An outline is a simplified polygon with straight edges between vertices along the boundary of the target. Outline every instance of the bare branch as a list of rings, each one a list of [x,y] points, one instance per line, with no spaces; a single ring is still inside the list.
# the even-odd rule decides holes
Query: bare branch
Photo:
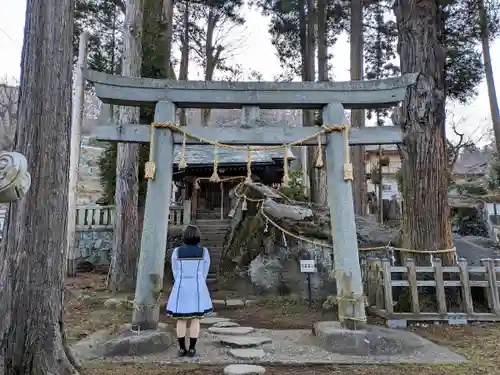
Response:
[[[13,85],[9,84],[6,76],[2,79],[0,79],[0,150],[13,150],[17,118],[17,108],[19,91],[17,84]]]

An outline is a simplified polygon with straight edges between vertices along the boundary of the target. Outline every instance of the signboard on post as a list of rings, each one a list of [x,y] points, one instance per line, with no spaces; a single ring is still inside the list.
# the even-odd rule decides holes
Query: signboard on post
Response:
[[[313,260],[300,260],[300,271],[303,273],[316,273],[317,271],[316,260],[312,259]]]
[[[311,277],[311,273],[316,273],[317,271],[316,261],[315,259],[312,259],[308,260],[300,260],[300,269],[301,273],[305,273],[307,277],[308,289],[308,298],[309,306],[311,309],[312,305],[312,292]]]

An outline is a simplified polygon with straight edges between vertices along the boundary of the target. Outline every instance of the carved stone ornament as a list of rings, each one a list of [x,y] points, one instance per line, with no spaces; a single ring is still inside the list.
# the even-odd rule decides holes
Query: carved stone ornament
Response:
[[[16,152],[0,152],[0,203],[10,203],[22,198],[27,192],[31,184],[31,177],[27,170],[27,161],[24,155]]]

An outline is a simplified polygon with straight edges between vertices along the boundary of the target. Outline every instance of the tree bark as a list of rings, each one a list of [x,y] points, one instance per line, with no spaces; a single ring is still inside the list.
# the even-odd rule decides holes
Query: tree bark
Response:
[[[351,16],[350,71],[350,76],[351,80],[363,80],[363,0],[351,0]],[[364,147],[360,146],[353,146],[351,150],[354,178],[352,186],[353,187],[354,207],[356,215],[362,216],[366,216],[367,198],[367,192],[365,166],[365,159]],[[361,109],[351,111],[351,127],[360,128],[365,126],[365,111]]]
[[[175,79],[175,73],[171,61],[171,55],[173,35],[173,24],[174,4],[174,0],[163,0],[163,14],[165,21],[165,69],[168,79]]]
[[[318,61],[318,80],[321,82],[328,81],[328,56],[327,33],[327,23],[326,0],[318,0],[317,5],[317,13],[318,53],[317,57]],[[313,174],[314,178],[312,193],[313,192],[312,200],[318,204],[326,206],[328,205],[327,198],[327,190],[326,167],[315,169]],[[323,160],[326,160],[325,150],[323,147]],[[320,150],[316,149],[316,154]],[[312,162],[316,163],[315,158]]]
[[[222,52],[222,45],[215,48],[214,43],[214,37],[215,29],[220,18],[215,9],[210,8],[207,19],[206,41],[205,48],[205,81],[211,81]],[[201,122],[203,126],[207,126],[210,116],[211,110],[206,108],[201,110]]]
[[[497,151],[500,151],[500,114],[498,102],[496,94],[495,84],[493,75],[489,41],[488,17],[484,2],[484,0],[478,0],[481,34],[481,40],[483,56],[483,61],[485,72],[491,115]]]
[[[299,33],[300,47],[302,62],[301,71],[302,81],[309,81],[310,70],[309,67],[311,64],[308,43],[308,22],[306,10],[307,4],[305,0],[298,0],[299,28]],[[304,184],[304,193],[310,197],[310,181],[309,164],[308,162],[309,156],[307,147],[300,147],[301,154],[300,158],[302,173],[302,180]],[[302,126],[310,126],[315,121],[311,111],[302,110]]]
[[[66,344],[63,323],[63,288],[67,251],[66,242],[68,203],[68,175],[71,113],[72,83],[72,45],[74,0],[27,0],[25,35],[22,55],[19,109],[15,145],[15,150],[25,155],[28,161],[28,169],[32,177],[31,188],[23,199],[10,205],[6,242],[0,249],[0,373],[7,375],[63,375],[76,373],[75,362]]]
[[[184,3],[185,6],[183,16],[183,25],[184,29],[181,41],[182,48],[181,49],[181,57],[179,75],[180,80],[188,80],[189,56],[190,47],[189,32],[189,18],[190,14],[189,1],[187,0]],[[187,126],[186,115],[186,108],[181,108],[179,116],[180,126]]]
[[[420,250],[433,250],[448,249],[452,247],[451,227],[447,197],[447,158],[443,128],[445,124],[445,49],[443,40],[444,24],[443,17],[435,0],[396,0],[394,6],[399,35],[398,47],[402,74],[417,72],[420,74],[415,85],[409,89],[403,104],[394,114],[394,123],[402,125],[405,143],[401,146],[404,208],[402,245],[406,248]],[[454,263],[455,255],[451,252],[435,254],[447,265]],[[415,254],[416,261],[428,264],[429,256]]]
[[[138,205],[139,179],[139,145],[131,143],[124,144],[120,143],[117,150],[116,187],[115,200],[115,216],[113,246],[113,253],[108,288],[114,292],[133,290],[135,285],[138,254],[140,246],[140,235]],[[127,1],[124,29],[124,40],[122,70],[122,75],[126,76],[139,77],[141,73],[142,57],[142,34],[143,4],[142,0],[131,0]],[[119,123],[139,123],[139,109],[131,107],[120,107],[119,114]]]

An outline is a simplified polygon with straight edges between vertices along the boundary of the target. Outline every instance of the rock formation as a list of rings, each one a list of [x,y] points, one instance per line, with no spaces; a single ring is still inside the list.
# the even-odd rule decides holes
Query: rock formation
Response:
[[[333,267],[333,255],[329,208],[302,202],[292,202],[272,188],[258,183],[237,186],[231,193],[233,201],[233,220],[221,261],[221,271],[226,277],[249,282],[261,293],[303,296],[307,295],[307,280],[305,274],[300,272],[300,259],[315,259],[318,271],[311,276],[313,294],[316,298],[335,293],[335,283],[330,274]],[[398,229],[386,227],[361,217],[357,217],[356,222],[359,248],[385,246],[389,243],[397,245]],[[364,251],[361,256],[368,255]]]

